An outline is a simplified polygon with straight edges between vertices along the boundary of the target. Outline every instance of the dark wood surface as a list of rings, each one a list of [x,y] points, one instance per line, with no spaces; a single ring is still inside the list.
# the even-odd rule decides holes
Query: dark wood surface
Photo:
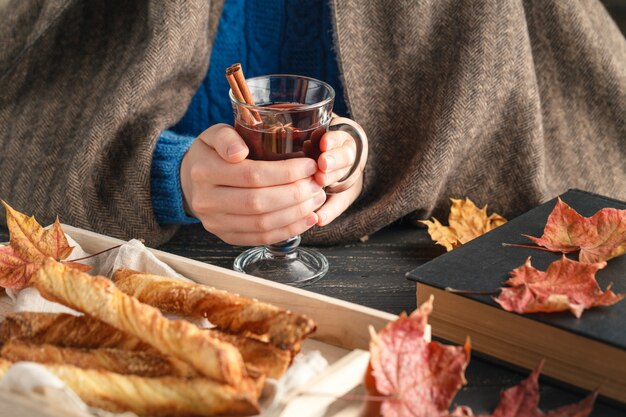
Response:
[[[403,311],[410,312],[416,308],[415,285],[405,278],[405,273],[444,252],[432,244],[425,230],[409,225],[393,225],[369,237],[366,241],[337,246],[316,248],[326,255],[330,264],[329,274],[321,280],[305,289],[396,314]],[[491,412],[497,403],[501,390],[519,383],[528,373],[474,353],[466,372],[468,383],[457,395],[454,403],[472,406],[475,414]],[[233,259],[244,249],[225,244],[206,232],[199,226],[186,226],[169,242],[158,249],[227,268],[232,268]],[[541,384],[541,408],[547,411],[561,405],[581,400],[587,394],[564,386],[542,377]],[[626,416],[626,407],[600,398],[591,416],[601,417]],[[7,240],[6,229],[0,227],[0,241]]]
[[[416,308],[415,284],[404,277],[407,272],[444,252],[443,248],[433,245],[425,229],[405,224],[391,226],[371,236],[365,241],[330,247],[317,247],[328,259],[331,269],[326,277],[306,289],[315,292],[396,314],[403,311],[410,312]],[[527,371],[519,370],[474,353],[466,374],[468,384],[457,395],[455,403],[471,406],[476,414],[492,412],[497,403],[502,390],[518,383],[528,375]],[[160,249],[230,269],[236,256],[245,248],[227,245],[207,233],[199,226],[189,226],[179,232],[171,241],[164,245]],[[582,399],[587,393],[574,391],[547,379],[541,379],[541,406],[545,411]],[[626,416],[626,409],[601,399],[595,407],[593,416]]]

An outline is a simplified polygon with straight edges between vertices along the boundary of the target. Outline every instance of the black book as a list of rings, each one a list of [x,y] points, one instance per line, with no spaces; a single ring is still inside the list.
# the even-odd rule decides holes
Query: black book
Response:
[[[501,287],[511,271],[522,265],[530,255],[534,268],[545,271],[549,264],[561,258],[562,254],[501,245],[505,243],[533,245],[523,234],[541,237],[548,217],[557,202],[555,198],[491,231],[409,272],[406,277],[417,282],[417,304],[422,304],[432,293],[435,298],[431,320],[433,335],[462,345],[468,334],[474,349],[507,362],[529,369],[534,368],[541,359],[545,359],[544,374],[588,390],[599,389],[601,394],[626,404],[626,299],[610,307],[596,307],[585,311],[579,320],[569,312],[528,314],[522,315],[505,311],[488,295],[467,295],[448,292],[445,288],[479,291],[494,291]],[[559,197],[583,216],[588,217],[605,207],[626,209],[626,203],[580,190],[570,190]],[[607,267],[597,272],[597,280],[603,291],[611,282],[615,293],[626,293],[626,254],[608,261]],[[575,252],[567,257],[578,260]]]

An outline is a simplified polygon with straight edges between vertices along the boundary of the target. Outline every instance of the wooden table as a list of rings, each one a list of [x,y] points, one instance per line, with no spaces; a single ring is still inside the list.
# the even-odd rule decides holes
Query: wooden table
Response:
[[[397,224],[376,233],[366,241],[331,247],[317,247],[329,260],[330,266],[329,275],[306,289],[312,291],[396,314],[403,311],[410,312],[416,308],[415,284],[405,279],[405,273],[444,252],[432,244],[425,230],[408,225]],[[466,372],[468,383],[457,395],[454,403],[472,406],[475,414],[491,412],[497,403],[501,390],[519,383],[528,373],[480,356],[475,351]],[[233,259],[244,249],[225,244],[206,232],[198,225],[183,227],[172,240],[158,249],[226,268],[232,268]],[[541,408],[548,411],[560,405],[580,400],[586,395],[543,378],[541,382]],[[603,417],[626,416],[626,405],[619,405],[600,398],[591,416]],[[6,229],[0,227],[0,241],[8,240]]]

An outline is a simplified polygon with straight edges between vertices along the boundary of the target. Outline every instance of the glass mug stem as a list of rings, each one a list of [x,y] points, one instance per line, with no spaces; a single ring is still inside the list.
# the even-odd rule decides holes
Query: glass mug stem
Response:
[[[266,256],[270,256],[274,258],[284,259],[286,258],[288,259],[297,256],[297,250],[299,246],[302,238],[298,235],[289,239],[266,246],[267,251]]]

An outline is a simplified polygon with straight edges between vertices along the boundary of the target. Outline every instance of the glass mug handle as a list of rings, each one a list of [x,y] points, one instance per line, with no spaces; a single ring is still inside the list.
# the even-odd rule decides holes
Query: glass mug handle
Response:
[[[355,161],[350,170],[345,176],[338,181],[326,187],[326,194],[336,194],[344,191],[352,185],[352,179],[360,173],[357,172],[362,160],[364,143],[365,139],[359,130],[347,123],[339,123],[329,127],[327,131],[343,131],[349,134],[355,140],[356,150]]]

